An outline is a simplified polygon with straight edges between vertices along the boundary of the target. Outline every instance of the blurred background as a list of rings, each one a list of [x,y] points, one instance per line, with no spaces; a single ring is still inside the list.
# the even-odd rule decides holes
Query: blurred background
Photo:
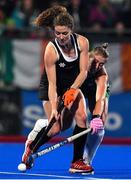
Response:
[[[110,57],[106,67],[110,78],[111,86],[111,95],[109,105],[109,112],[106,127],[106,132],[104,141],[109,142],[116,143],[120,142],[125,143],[131,143],[131,132],[130,128],[131,124],[130,118],[131,104],[131,0],[56,0],[58,1],[50,0],[46,1],[42,0],[0,0],[0,141],[10,141],[13,139],[24,140],[33,127],[37,119],[46,117],[41,103],[38,97],[38,87],[43,66],[43,57],[45,46],[52,37],[51,33],[46,29],[36,29],[32,24],[32,20],[41,12],[47,8],[59,4],[66,6],[70,14],[74,17],[75,25],[75,31],[87,37],[90,43],[90,49],[98,44],[109,42],[109,49]],[[62,136],[69,136],[72,128],[62,134]]]

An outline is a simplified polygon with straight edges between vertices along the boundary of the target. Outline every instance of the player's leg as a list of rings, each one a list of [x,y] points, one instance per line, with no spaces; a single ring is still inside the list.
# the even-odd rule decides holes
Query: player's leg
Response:
[[[33,129],[29,134],[26,141],[25,146],[25,150],[22,157],[22,162],[26,163],[27,160],[29,156],[32,152],[33,149],[32,144],[37,138],[38,140],[38,135],[41,134],[42,130],[46,129],[45,128],[48,124],[48,120],[46,119],[38,119],[36,123],[35,124],[34,128]]]
[[[91,166],[92,162],[92,161],[96,153],[96,152],[100,145],[103,139],[105,131],[103,130],[99,130],[97,134],[93,134],[93,136],[90,132],[89,135],[88,133],[87,140],[84,152],[83,158],[86,164],[90,164]]]
[[[103,139],[105,131],[104,132],[104,128],[103,130],[99,130],[98,133],[94,134],[89,133],[87,137],[87,139],[85,147],[84,154],[83,158],[84,158],[86,163],[88,164],[92,164],[92,161]],[[102,114],[102,118],[105,123],[106,117],[107,119],[108,107],[108,99],[106,96],[104,106],[104,110]]]
[[[83,154],[86,141],[87,135],[88,134],[85,134],[77,139],[73,142],[74,146],[73,153],[73,158],[71,166],[69,170],[70,172],[74,173],[78,172],[77,173],[91,172],[92,171],[92,167],[84,163],[83,158]],[[75,116],[76,124],[73,133],[74,135],[83,131],[86,129],[87,129],[86,124],[87,117],[86,108],[86,103],[83,95],[80,90],[80,93],[76,103],[75,105],[74,103]]]
[[[40,139],[45,130],[45,129],[47,126],[49,122],[48,123],[48,119],[38,119],[33,129],[28,136],[27,140],[25,144],[25,149],[24,153],[22,157],[22,162],[24,162],[27,166],[27,168],[30,168],[30,164],[27,163],[28,159],[30,155],[30,154],[35,152],[44,144],[50,140],[52,136],[60,131],[60,128],[59,121],[55,123],[53,127],[51,129],[48,134],[44,135],[45,136],[41,139]],[[51,106],[49,101],[45,101],[47,102],[43,102],[44,109],[46,114],[49,119],[51,111]]]
[[[42,133],[45,129],[48,124],[48,119],[41,119],[37,120],[34,127],[30,133],[29,134],[26,141],[25,146],[25,150],[22,157],[22,162],[24,162],[27,166],[27,168],[30,168],[30,165],[27,164],[28,159],[30,155],[30,154],[34,152],[33,149],[36,144],[36,143],[40,137]],[[43,102],[43,105],[47,104],[47,106],[50,106],[48,102],[47,100],[47,102]],[[49,114],[47,111],[47,115]]]
[[[60,132],[61,128],[62,128],[61,125],[62,124],[61,121],[61,116],[60,119],[55,122],[52,127],[49,131],[48,134],[44,134],[44,136],[42,139],[41,137],[45,130],[45,126],[44,128],[40,123],[36,122],[35,129],[34,127],[32,131],[28,137],[26,142],[25,151],[23,155],[22,160],[26,165],[28,163],[26,163],[30,154],[36,152],[40,147],[42,145],[49,141],[51,137],[55,135]],[[49,120],[51,113],[51,105],[49,101],[44,101],[43,104],[44,110]],[[72,104],[70,104],[69,106],[69,110],[71,108]],[[41,126],[39,126],[39,131],[37,130],[36,132],[36,129],[38,129],[38,125],[41,125]],[[35,135],[32,140],[31,136],[32,137],[33,134],[34,135],[35,133]],[[75,93],[77,98],[77,95],[79,91]],[[62,103],[61,102],[60,98],[58,103]],[[64,113],[65,114],[65,118],[68,116],[66,115],[68,114]],[[63,128],[65,128],[64,126]],[[58,105],[59,107],[59,104]]]
[[[41,139],[41,142],[40,140],[38,144],[37,141],[38,141],[42,133],[42,131],[46,128],[42,128],[40,132],[38,133],[36,137],[33,141],[29,146],[32,150],[34,146],[35,146],[35,148],[33,152],[37,151],[41,145],[42,145],[47,142],[50,138],[59,133],[59,132],[69,128],[71,126],[73,119],[75,111],[73,109],[76,109],[76,104],[79,104],[77,103],[73,103],[73,102],[69,104],[68,108],[66,107],[65,107],[62,109],[60,119],[55,122],[52,127],[49,131],[48,134],[44,135],[44,138]],[[48,118],[49,119],[51,112],[51,105],[49,101],[43,104],[44,105],[44,109],[46,114]],[[75,96],[75,102],[77,102],[77,100],[79,97],[79,90],[77,90]],[[61,100],[59,97],[58,103],[58,107],[62,105],[59,104],[61,104]],[[36,145],[37,142],[37,145],[37,146],[34,145]],[[75,105],[75,108],[74,107]]]

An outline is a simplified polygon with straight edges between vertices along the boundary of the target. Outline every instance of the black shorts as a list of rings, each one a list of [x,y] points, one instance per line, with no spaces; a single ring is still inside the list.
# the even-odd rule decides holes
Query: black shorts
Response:
[[[49,100],[48,95],[48,85],[46,86],[40,87],[38,92],[38,96],[40,100],[44,101],[48,101]],[[57,88],[57,92],[58,96],[61,96],[62,97],[65,92],[68,88],[66,87],[64,88]]]
[[[49,100],[48,95],[48,86],[47,88],[45,87],[40,87],[38,92],[38,96],[40,100],[44,101],[48,101]]]

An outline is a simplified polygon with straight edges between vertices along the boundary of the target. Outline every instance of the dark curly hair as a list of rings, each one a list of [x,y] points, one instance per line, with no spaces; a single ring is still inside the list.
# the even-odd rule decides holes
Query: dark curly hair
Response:
[[[66,8],[63,6],[56,5],[58,6],[54,6],[50,8],[49,8],[41,13],[34,21],[33,23],[37,26],[40,27],[49,27],[53,29],[57,25],[70,27],[68,28],[73,29],[74,25],[73,17],[68,13]]]

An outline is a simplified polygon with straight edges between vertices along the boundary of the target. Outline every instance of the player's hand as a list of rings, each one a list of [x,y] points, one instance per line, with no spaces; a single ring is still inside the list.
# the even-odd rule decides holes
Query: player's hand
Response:
[[[104,127],[103,122],[101,118],[95,118],[93,119],[92,119],[90,123],[90,127],[92,130],[92,134],[94,134],[98,132],[100,130],[104,129]]]
[[[64,101],[64,105],[67,107],[69,104],[75,100],[75,96],[76,90],[77,89],[71,88],[65,92],[63,96]]]

